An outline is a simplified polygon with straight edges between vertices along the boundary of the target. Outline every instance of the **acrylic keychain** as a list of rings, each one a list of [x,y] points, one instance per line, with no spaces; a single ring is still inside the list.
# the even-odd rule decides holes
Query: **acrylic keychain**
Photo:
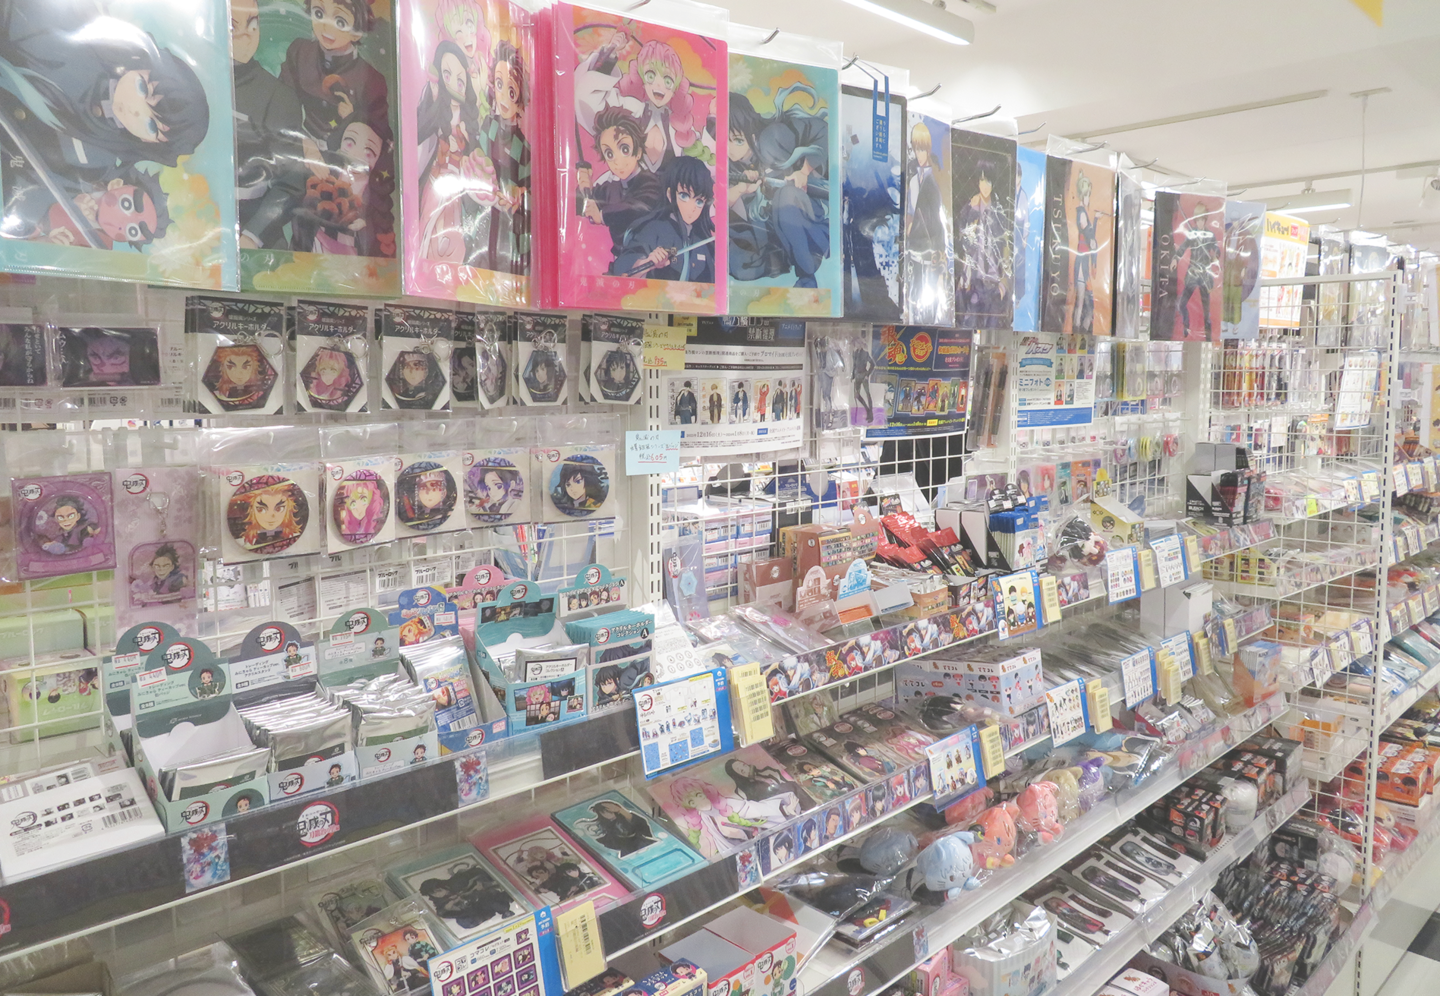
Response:
[[[107,570],[115,567],[115,547],[112,480],[108,473],[83,473],[43,477],[16,477],[11,483],[18,574],[23,580],[62,576],[87,571]]]
[[[450,410],[451,404],[450,359],[454,337],[455,312],[447,309],[430,309],[387,304],[377,316],[381,334],[383,378],[383,407],[387,409]]]
[[[478,362],[476,352],[476,316],[473,312],[457,311],[454,316],[454,336],[450,362],[452,407],[456,409],[465,408],[474,408],[477,402]]]
[[[369,410],[369,379],[367,374],[370,342],[370,313],[368,308],[331,302],[300,300],[295,303],[293,330],[296,410],[300,412],[365,412]]]
[[[566,364],[567,324],[565,316],[523,313],[515,315],[515,345],[516,401],[523,406],[545,406],[562,404],[565,399],[567,375]]]
[[[475,314],[474,348],[477,384],[476,394],[479,406],[483,411],[500,407],[510,402],[511,317],[507,314],[496,312],[480,312]]]
[[[284,365],[286,308],[278,303],[193,296],[186,301],[186,333],[191,345],[189,353],[200,381],[192,392],[199,412],[211,414],[281,414],[284,390],[276,390]]]
[[[591,361],[588,367],[588,393],[590,402],[626,405],[639,404],[643,393],[642,383],[644,322],[639,319],[602,315],[594,315],[589,317]]]
[[[194,540],[197,512],[200,506],[200,478],[196,468],[172,466],[123,469],[116,471],[117,570],[124,572],[125,595],[115,600],[117,627],[122,631],[143,621],[161,621],[186,629],[197,612],[199,560]]]

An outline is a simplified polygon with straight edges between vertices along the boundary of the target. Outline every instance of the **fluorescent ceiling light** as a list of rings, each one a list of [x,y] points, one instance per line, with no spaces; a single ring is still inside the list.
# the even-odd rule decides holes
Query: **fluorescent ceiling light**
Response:
[[[1270,208],[1281,213],[1296,214],[1352,207],[1352,193],[1349,189],[1325,191],[1307,190],[1284,199],[1278,198],[1266,203],[1274,205]]]
[[[1099,136],[1111,135],[1222,116],[1248,111],[1319,99],[1328,95],[1329,90],[1316,90],[1182,114],[1161,118],[1144,120],[1101,129],[1091,129],[1075,137],[1090,140]]]
[[[853,6],[888,19],[935,38],[956,45],[969,45],[973,39],[973,24],[969,21],[947,12],[943,1],[933,4],[924,0],[843,0]]]

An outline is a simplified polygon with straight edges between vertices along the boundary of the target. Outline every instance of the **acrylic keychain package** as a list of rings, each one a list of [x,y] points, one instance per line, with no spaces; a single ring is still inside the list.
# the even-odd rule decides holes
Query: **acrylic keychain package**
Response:
[[[447,411],[451,408],[450,357],[454,339],[454,312],[448,309],[433,309],[387,304],[376,314],[381,350],[382,406],[386,409],[436,410]]]
[[[900,93],[908,80],[908,73],[881,75],[874,70],[853,68],[843,73],[840,110],[843,189],[847,206],[843,228],[845,292],[844,313],[848,319],[894,322],[901,320],[903,299],[905,178],[907,101]]]
[[[476,314],[470,311],[457,309],[454,315],[454,338],[450,361],[452,409],[476,409],[477,402]]]
[[[161,3],[45,3],[8,6],[0,36],[6,62],[5,127],[0,130],[0,194],[6,238],[0,241],[0,269],[216,290],[238,290],[232,91],[228,7],[222,0],[196,0],[177,18],[173,6]]]
[[[511,398],[510,371],[513,358],[511,316],[501,312],[478,312],[474,314],[475,321],[473,342],[474,346],[477,403],[482,410],[491,410],[509,404]]]
[[[565,403],[567,392],[567,318],[562,315],[523,313],[512,316],[514,343],[514,396],[516,403],[526,407],[559,405]]]
[[[521,5],[500,0],[401,0],[397,6],[400,45],[401,153],[404,177],[405,290],[408,294],[503,307],[530,306],[533,165],[531,145],[537,133],[536,102],[535,16]]]
[[[534,451],[534,480],[542,495],[540,520],[546,522],[561,522],[583,518],[607,518],[615,515],[618,502],[615,494],[616,448],[613,444],[589,444],[555,448],[538,446]]]
[[[586,336],[582,344],[581,400],[596,403],[625,405],[639,404],[643,395],[643,351],[644,323],[641,319],[597,314],[584,316]]]
[[[399,426],[392,425],[348,426],[322,432],[322,441],[327,457],[325,468],[326,506],[326,552],[331,553],[389,542],[396,538],[394,506],[396,450],[399,446]],[[369,451],[369,455],[350,456]]]
[[[16,307],[0,308],[0,390],[11,388],[43,388],[51,383],[47,357],[48,353],[45,328],[35,321],[32,309]]]
[[[196,378],[190,393],[196,412],[218,415],[269,415],[282,413],[284,404],[283,374],[285,358],[286,308],[278,303],[195,296],[186,299],[186,324],[187,354]]]
[[[905,241],[904,248],[904,314],[906,323],[945,327],[955,326],[956,312],[953,237],[953,188],[950,126],[951,108],[930,99],[910,101],[906,115]]]
[[[520,444],[480,449],[471,447],[463,455],[464,473],[464,500],[468,520],[471,526],[517,524],[535,521],[533,477],[529,448]],[[505,441],[508,434],[512,442],[519,442],[518,433],[523,425],[514,419],[482,422],[486,440]]]
[[[443,927],[421,901],[413,897],[402,900],[361,922],[350,930],[349,941],[358,962],[382,993],[401,993],[424,990],[430,983],[429,961],[447,946]]]
[[[238,207],[242,289],[273,293],[393,295],[400,291],[397,245],[400,214],[396,161],[395,29],[390,4],[337,0],[317,7],[324,16],[299,16],[290,0],[250,0],[250,17],[236,16],[230,53],[235,92],[235,169],[230,182]]]
[[[141,432],[117,440],[118,457],[126,463],[114,471],[117,579],[115,602],[116,625],[120,632],[144,621],[166,622],[185,632],[191,631],[198,608],[201,539],[202,481],[195,459],[193,434]]]
[[[464,529],[469,525],[462,507],[465,472],[463,460],[464,435],[471,429],[465,422],[427,421],[405,426],[402,438],[407,451],[394,458],[395,474],[394,491],[396,535],[400,538],[422,536]]]
[[[278,557],[293,557],[320,553],[327,515],[323,506],[322,463],[318,439],[312,429],[295,428],[287,429],[232,429],[207,431],[202,441],[202,452],[208,453],[207,475],[213,523],[206,528],[211,540],[206,545],[219,551],[221,562],[232,564]]]
[[[366,412],[371,410],[370,397],[371,321],[369,307],[331,302],[300,300],[294,304],[291,332],[294,354],[296,412]]]
[[[717,150],[728,130],[727,15],[713,7],[662,0],[650,0],[640,17],[560,3],[549,10],[545,25],[554,95],[543,110],[540,175],[555,183],[543,185],[537,247],[547,265],[539,266],[541,307],[723,314],[726,310],[726,184]]]
[[[728,312],[739,315],[842,317],[843,299],[841,224],[844,212],[840,179],[839,69],[842,63],[841,46],[836,42],[734,24],[730,25],[728,154]]]

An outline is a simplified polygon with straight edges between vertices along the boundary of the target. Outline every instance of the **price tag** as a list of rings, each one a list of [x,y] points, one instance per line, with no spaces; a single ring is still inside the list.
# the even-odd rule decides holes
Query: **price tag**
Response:
[[[1422,461],[1412,461],[1407,464],[1407,475],[1409,487],[1411,491],[1423,490],[1425,486],[1425,480],[1424,467]]]
[[[1125,547],[1120,549],[1108,551],[1106,555],[1106,583],[1109,605],[1135,598],[1139,596],[1138,575],[1138,557],[1134,547]]]
[[[1083,683],[1078,679],[1047,690],[1045,694],[1050,720],[1050,731],[1054,745],[1059,746],[1085,733],[1085,696]]]
[[[978,732],[982,765],[986,779],[991,778],[1003,773],[1005,766],[1004,752],[999,727],[994,725],[987,725],[979,728]]]
[[[1361,473],[1361,488],[1363,500],[1372,501],[1378,498],[1381,490],[1380,479],[1380,471],[1372,470]]]
[[[1327,654],[1331,671],[1340,671],[1350,664],[1354,656],[1347,633],[1342,632],[1331,639],[1327,646]]]
[[[1051,625],[1061,620],[1061,607],[1058,594],[1058,583],[1055,577],[1049,574],[1045,574],[1040,577],[1040,583],[1043,618],[1044,625]]]
[[[1233,618],[1227,618],[1222,621],[1222,629],[1225,643],[1224,650],[1227,653],[1234,653],[1238,648],[1239,641],[1236,623]]]
[[[1155,587],[1157,582],[1156,577],[1155,557],[1151,549],[1143,549],[1138,550],[1140,586],[1142,591],[1147,591]]]
[[[1392,479],[1392,490],[1397,496],[1408,492],[1408,475],[1406,469],[1406,465],[1402,463],[1397,463],[1392,466],[1391,481]]]
[[[1109,731],[1113,726],[1109,691],[1100,679],[1091,679],[1086,683],[1087,691],[1088,709],[1091,719],[1092,728],[1097,734]]]
[[[1180,537],[1173,535],[1156,540],[1151,546],[1155,556],[1159,583],[1163,587],[1169,587],[1185,580],[1187,573],[1184,548]]]
[[[593,900],[587,900],[582,904],[554,915],[554,928],[558,943],[562,975],[566,990],[572,989],[605,971],[607,967]]]
[[[1132,709],[1155,695],[1155,679],[1153,659],[1150,650],[1138,652],[1122,660],[1121,667],[1122,688],[1126,707]]]
[[[1194,632],[1192,640],[1195,654],[1196,664],[1200,674],[1207,675],[1214,673],[1214,668],[1209,637],[1204,632]]]
[[[1430,586],[1422,590],[1422,604],[1427,617],[1431,616],[1440,611],[1440,589],[1435,586]]]
[[[1320,512],[1319,500],[1316,496],[1311,495],[1306,497],[1305,502],[1305,516],[1310,517],[1317,516]]]
[[[774,736],[772,705],[759,664],[754,662],[730,668],[730,689],[732,706],[743,745],[747,746]]]
[[[1190,575],[1201,569],[1203,559],[1198,538],[1194,535],[1187,535],[1184,539],[1184,546],[1186,562],[1186,575]]]
[[[1176,704],[1182,696],[1182,680],[1180,668],[1173,660],[1167,660],[1159,667],[1159,677],[1160,693],[1166,704]]]
[[[1162,642],[1163,648],[1168,652],[1170,660],[1178,667],[1182,681],[1188,680],[1194,676],[1194,667],[1188,633],[1182,633],[1173,637],[1167,638]]]
[[[674,326],[658,323],[646,323],[643,328],[643,339],[642,352],[644,367],[648,369],[679,371],[684,371],[687,332],[691,331],[683,326]]]
[[[1367,620],[1359,623],[1352,629],[1351,634],[1352,643],[1357,654],[1362,656],[1371,653],[1373,649],[1373,641],[1371,631],[1371,623]]]

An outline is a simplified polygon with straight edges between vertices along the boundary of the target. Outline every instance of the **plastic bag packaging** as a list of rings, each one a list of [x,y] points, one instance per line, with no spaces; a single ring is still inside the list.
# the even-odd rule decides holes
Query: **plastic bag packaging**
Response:
[[[294,372],[292,412],[355,413],[378,410],[379,402],[374,385],[378,357],[370,307],[332,302],[299,300],[292,307],[290,337],[294,353],[291,368]]]
[[[200,443],[206,455],[206,514],[204,528],[206,554],[218,552],[221,562],[233,564],[276,557],[292,557],[320,553],[325,527],[321,454],[318,436],[314,427],[207,430]]]
[[[246,977],[258,983],[262,983],[314,963],[329,960],[334,954],[329,944],[315,933],[296,916],[288,916],[257,928],[227,938],[226,942],[237,955]]]
[[[1142,313],[1142,281],[1145,257],[1149,250],[1145,239],[1144,210],[1145,194],[1139,175],[1128,158],[1122,155],[1116,177],[1117,187],[1115,238],[1114,336],[1124,339],[1136,339],[1140,337],[1142,322],[1146,320]]]
[[[193,377],[187,395],[189,410],[212,416],[252,417],[277,415],[284,411],[287,386],[286,307],[278,302],[199,296],[186,298],[186,353]]]
[[[916,98],[907,103],[905,136],[906,148],[905,170],[904,319],[907,324],[946,327],[954,326],[956,317],[953,224],[954,219],[950,121],[954,115],[948,106],[932,98]]]
[[[45,446],[36,446],[31,435],[12,433],[4,441],[5,469],[9,479],[3,493],[8,499],[14,542],[1,544],[0,564],[7,579],[26,580],[113,569],[116,565],[116,533],[113,478],[106,468],[98,433],[48,434]]]
[[[1112,334],[1114,226],[1116,185],[1112,153],[1086,150],[1086,146],[1052,135],[1047,148],[1046,185],[1046,236],[1042,277],[1041,330],[1055,333],[1108,335]]]
[[[1016,298],[1022,294],[1015,267],[1023,264],[1024,248],[1015,244],[1017,223],[1027,219],[1025,213],[1016,209],[1017,144],[1014,138],[957,129],[951,131],[951,170],[954,204],[956,324],[963,329],[1011,328]]]
[[[448,411],[451,407],[451,354],[454,346],[455,312],[449,309],[426,308],[386,304],[375,314],[381,358],[380,367],[381,409]]]
[[[489,526],[528,523],[535,520],[536,483],[531,465],[529,444],[533,437],[534,424],[529,420],[500,417],[462,423],[471,433],[461,457],[463,468],[463,498],[466,512],[465,519],[470,526]]]
[[[497,0],[481,0],[477,23],[465,24],[468,12],[435,0],[409,0],[398,7],[400,106],[419,110],[400,117],[402,175],[416,180],[403,185],[404,287],[406,294],[504,307],[528,307],[531,302],[531,246],[536,168],[531,145],[540,137],[538,108],[547,98],[536,56],[537,17],[523,5]],[[490,111],[482,119],[478,106]]]
[[[845,318],[856,320],[899,322],[904,311],[906,267],[904,217],[905,210],[904,185],[909,136],[906,126],[907,100],[902,95],[908,84],[908,71],[858,62],[841,74],[840,121],[843,189],[847,204],[844,224]]]
[[[427,419],[405,425],[401,437],[394,484],[395,528],[397,537],[423,537],[466,529],[469,524],[462,506],[465,477],[464,452],[474,430],[473,422],[460,420],[440,421]]]
[[[205,993],[209,996],[254,996],[253,991],[241,976],[236,956],[229,946],[221,942],[152,965],[120,978],[115,989],[120,996],[163,996],[188,990]]]
[[[395,491],[396,487],[395,456],[401,445],[401,426],[393,423],[325,427],[320,430],[321,447],[325,455],[327,552],[334,553],[390,542],[396,538]]]
[[[1053,987],[1057,978],[1054,945],[1054,924],[1044,909],[1036,907],[1027,914],[1020,914],[1013,908],[1004,909],[960,940],[953,949],[953,964],[956,972],[967,979],[971,991],[996,996],[1021,996]]]
[[[380,990],[376,989],[372,979],[358,970],[338,954],[331,953],[329,956],[267,979],[259,984],[262,996],[378,996]]]
[[[428,963],[445,946],[444,933],[437,919],[418,899],[403,899],[349,929],[349,943],[358,964],[382,992],[395,993],[428,989],[430,982]]]
[[[1154,197],[1154,235],[1151,260],[1151,306],[1150,333],[1152,340],[1219,341],[1222,331],[1225,198],[1223,185],[1211,191],[1208,184],[1188,184],[1181,190],[1156,190]]]

